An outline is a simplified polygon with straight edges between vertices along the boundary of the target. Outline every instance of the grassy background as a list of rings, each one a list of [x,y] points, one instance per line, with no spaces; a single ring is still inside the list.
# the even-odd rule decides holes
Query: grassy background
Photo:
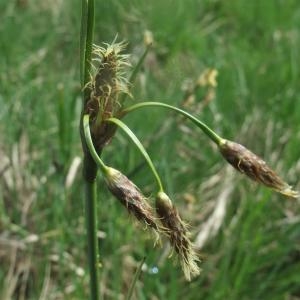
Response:
[[[52,1],[0,1],[0,158],[0,299],[86,299],[88,294],[88,279],[80,167],[72,173],[70,169],[82,155],[78,130],[80,106],[79,55],[80,1]],[[155,42],[133,91],[134,97],[130,102],[145,100],[163,100],[186,108],[213,127],[219,134],[242,143],[265,158],[288,182],[299,188],[300,165],[299,160],[300,73],[299,62],[300,36],[299,32],[300,8],[298,0],[228,1],[209,0],[161,1],[97,1],[95,43],[112,42],[116,34],[129,42],[128,49],[134,63],[142,51],[144,30],[152,31]],[[167,246],[153,248],[153,238],[133,221],[115,199],[109,195],[99,179],[99,241],[102,265],[101,274],[102,293],[105,299],[123,299],[141,259],[146,255],[146,267],[136,286],[136,299],[275,299],[293,300],[300,299],[300,230],[299,202],[289,200],[249,181],[226,165],[210,142],[198,131],[173,114],[159,109],[143,110],[126,117],[126,121],[146,145],[161,175],[169,193],[176,203],[184,219],[190,223],[193,237],[200,244],[204,260],[200,277],[187,284],[175,258],[168,259]],[[124,135],[119,133],[103,155],[107,163],[123,171],[148,195],[155,192],[154,181],[141,157]],[[194,103],[183,103],[185,86],[196,79],[207,67],[218,70],[218,88],[204,87],[196,91]],[[74,176],[66,183],[69,173]]]

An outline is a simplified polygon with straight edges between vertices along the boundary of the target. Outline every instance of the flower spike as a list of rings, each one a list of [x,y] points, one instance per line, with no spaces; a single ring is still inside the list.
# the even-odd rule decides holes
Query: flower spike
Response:
[[[155,214],[151,206],[147,202],[146,198],[135,184],[131,181],[123,174],[119,171],[108,166],[105,175],[105,180],[108,188],[111,193],[125,206],[129,213],[130,213],[136,217],[136,219],[150,227],[156,231],[160,231],[160,226],[156,223],[158,223],[158,219]]]
[[[187,226],[181,219],[177,210],[170,199],[167,194],[163,192],[158,192],[156,199],[156,211],[159,217],[162,224],[166,230],[164,233],[166,234],[172,246],[178,255],[182,266],[183,271],[187,280],[190,281],[192,277],[194,277],[200,274],[200,269],[197,264],[197,262],[199,259],[194,249],[194,246],[188,237],[188,233]]]
[[[219,145],[220,152],[223,156],[235,169],[244,174],[253,180],[273,189],[274,190],[286,196],[294,198],[298,198],[299,195],[297,191],[292,190],[291,186],[290,186],[277,175],[275,171],[270,168],[265,161],[249,150],[243,146],[237,143],[224,139]]]

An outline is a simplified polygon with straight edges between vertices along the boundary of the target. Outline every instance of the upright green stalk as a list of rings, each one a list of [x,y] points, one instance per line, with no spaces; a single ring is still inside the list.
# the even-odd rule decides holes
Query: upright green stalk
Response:
[[[80,123],[80,131],[83,150],[84,154],[83,171],[83,176],[85,187],[85,202],[87,237],[90,278],[90,299],[95,300],[99,300],[99,284],[98,261],[97,226],[97,188],[96,184],[97,170],[97,166],[91,156],[87,147],[84,136],[83,122],[83,118],[85,107],[90,95],[90,89],[87,85],[91,68],[91,61],[93,40],[94,24],[94,0],[82,0],[81,34],[80,37],[80,69],[81,85],[83,89],[83,101],[81,118]]]

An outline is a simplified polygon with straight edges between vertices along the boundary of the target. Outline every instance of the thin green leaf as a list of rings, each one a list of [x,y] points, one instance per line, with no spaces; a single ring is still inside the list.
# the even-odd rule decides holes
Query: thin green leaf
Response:
[[[144,257],[141,262],[136,272],[131,284],[130,288],[126,297],[126,300],[130,300],[133,294],[135,286],[142,270],[142,267],[146,259],[146,257]]]

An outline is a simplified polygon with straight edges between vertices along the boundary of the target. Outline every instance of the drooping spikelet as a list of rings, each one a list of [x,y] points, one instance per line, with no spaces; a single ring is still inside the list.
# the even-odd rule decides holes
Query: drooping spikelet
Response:
[[[158,234],[161,230],[161,227],[158,222],[158,219],[155,215],[155,213],[152,208],[147,202],[145,196],[141,192],[138,187],[119,171],[113,168],[108,168],[105,178],[108,188],[113,195],[125,206],[129,213],[135,216],[139,221],[155,230]]]
[[[105,122],[106,119],[115,115],[120,108],[120,104],[118,100],[120,94],[128,92],[128,84],[124,76],[124,67],[129,65],[128,60],[128,55],[121,54],[126,44],[122,43],[113,43],[111,44],[106,44],[105,47],[94,46],[93,53],[96,57],[95,60],[99,64],[95,66],[96,72],[92,75],[92,79],[90,83],[91,92],[89,101],[87,102],[86,111],[90,116],[90,123],[92,137],[97,151],[101,151],[104,146],[110,141],[116,130],[115,124]]]
[[[219,145],[220,152],[227,161],[237,170],[242,173],[243,173],[253,180],[258,182],[273,189],[278,192],[289,197],[298,198],[298,192],[294,191],[290,186],[277,175],[275,171],[268,166],[265,161],[240,144],[227,140],[223,140]]]
[[[164,232],[167,236],[172,246],[178,255],[185,275],[186,279],[190,281],[192,277],[194,277],[200,274],[200,270],[196,262],[200,260],[199,259],[196,254],[192,243],[188,237],[188,232],[186,224],[182,221],[177,210],[171,201],[168,195],[163,192],[159,192],[156,198],[156,211],[165,230]]]

